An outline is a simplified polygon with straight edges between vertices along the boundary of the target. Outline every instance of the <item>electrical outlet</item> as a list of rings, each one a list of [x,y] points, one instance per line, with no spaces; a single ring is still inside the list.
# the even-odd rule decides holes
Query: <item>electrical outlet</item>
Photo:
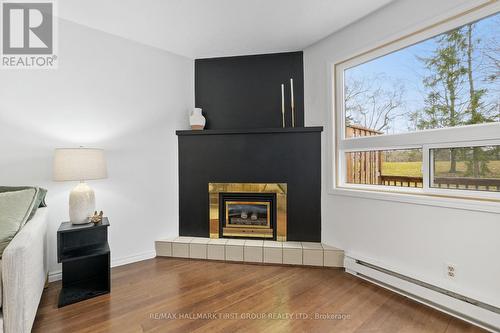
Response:
[[[456,267],[454,264],[450,263],[446,263],[445,266],[445,273],[447,277],[447,278],[451,279],[455,279],[456,277],[457,272]]]

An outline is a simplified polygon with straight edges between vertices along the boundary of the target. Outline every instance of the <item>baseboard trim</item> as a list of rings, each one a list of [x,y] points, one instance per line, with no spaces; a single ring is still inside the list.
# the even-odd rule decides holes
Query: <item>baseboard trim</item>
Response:
[[[152,250],[154,251],[150,251],[135,255],[124,257],[112,259],[111,266],[111,267],[115,267],[141,261],[151,259],[156,257],[156,251]]]
[[[60,269],[59,271],[51,272],[48,273],[48,281],[49,283],[61,280],[62,278],[62,272]]]
[[[116,267],[137,262],[154,258],[156,257],[156,251],[149,251],[140,254],[134,255],[118,258],[112,259],[111,263],[111,267]],[[48,277],[48,282],[54,282],[62,279],[62,270],[57,271],[49,272]]]

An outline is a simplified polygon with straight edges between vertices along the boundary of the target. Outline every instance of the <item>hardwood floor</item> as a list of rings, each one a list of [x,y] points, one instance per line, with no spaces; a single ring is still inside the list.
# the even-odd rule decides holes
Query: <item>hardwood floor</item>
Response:
[[[58,309],[57,298],[61,282],[51,283],[44,292],[32,332],[237,332],[407,332],[483,332],[476,327],[350,275],[338,269],[254,265],[171,258],[156,258],[112,269],[112,293]],[[291,319],[281,318],[287,315],[295,316]],[[213,319],[216,315],[229,317]]]

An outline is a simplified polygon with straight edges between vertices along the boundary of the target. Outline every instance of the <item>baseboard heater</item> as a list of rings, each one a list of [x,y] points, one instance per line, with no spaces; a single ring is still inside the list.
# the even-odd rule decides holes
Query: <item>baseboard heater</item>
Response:
[[[393,270],[385,268],[360,258],[346,254],[344,262],[346,271],[361,278],[398,293],[414,300],[461,319],[492,332],[500,332],[500,308],[445,289],[411,277],[399,273]]]

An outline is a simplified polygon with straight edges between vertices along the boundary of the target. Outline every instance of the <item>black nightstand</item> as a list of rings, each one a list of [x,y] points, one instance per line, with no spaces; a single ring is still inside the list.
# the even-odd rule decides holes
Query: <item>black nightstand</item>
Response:
[[[74,225],[69,222],[63,222],[60,226],[57,232],[57,248],[58,262],[62,263],[62,288],[59,295],[58,307],[61,307],[110,292],[110,251],[108,243],[107,230],[109,226],[109,222],[108,218],[104,217],[101,223],[95,224]]]

